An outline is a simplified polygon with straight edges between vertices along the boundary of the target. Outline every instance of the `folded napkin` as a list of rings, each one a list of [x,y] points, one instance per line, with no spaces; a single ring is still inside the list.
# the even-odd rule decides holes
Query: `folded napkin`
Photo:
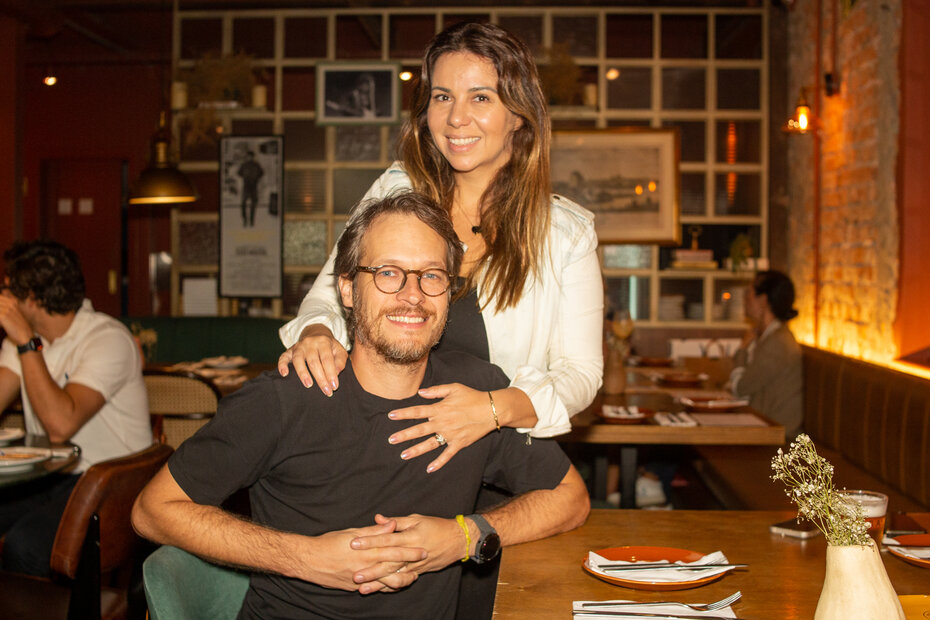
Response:
[[[640,412],[638,407],[634,406],[626,407],[606,404],[602,406],[602,413],[605,418],[628,419],[639,419],[645,417],[644,413]]]
[[[734,408],[739,407],[748,406],[751,400],[744,398],[721,398],[709,400],[694,400],[688,396],[683,396],[678,399],[683,405],[709,408],[714,407],[730,407]]]
[[[697,426],[698,422],[688,414],[683,412],[679,413],[669,413],[661,412],[656,414],[653,420],[658,424],[664,426],[670,426],[693,427]]]
[[[610,577],[619,578],[630,581],[659,582],[676,582],[693,581],[720,574],[732,570],[734,567],[725,567],[709,568],[705,570],[675,570],[663,568],[659,569],[631,571],[610,571],[602,570],[599,566],[606,564],[628,564],[632,566],[638,563],[656,563],[654,562],[629,562],[610,560],[593,552],[589,552],[588,559],[588,567],[596,573]],[[673,564],[684,566],[699,566],[707,564],[727,564],[728,560],[722,551],[716,551],[691,562],[677,562]]]
[[[590,615],[586,613],[572,616],[577,619],[585,618],[611,620],[615,620],[623,616],[613,615],[617,612],[628,612],[636,614],[648,614],[667,615],[671,618],[682,615],[693,616],[706,615],[710,617],[718,617],[737,618],[730,606],[714,611],[704,612],[696,611],[684,605],[674,604],[665,604],[659,605],[644,603],[633,605],[610,605],[606,603],[619,602],[629,602],[622,599],[615,599],[608,601],[573,601],[573,613],[582,610],[587,612],[594,611],[606,611],[613,612],[609,615]]]
[[[906,543],[897,540],[897,539],[884,535],[882,542],[886,545],[903,545],[899,547],[895,547],[895,553],[915,559],[919,559],[923,560],[930,559],[930,548],[919,549],[906,547]]]

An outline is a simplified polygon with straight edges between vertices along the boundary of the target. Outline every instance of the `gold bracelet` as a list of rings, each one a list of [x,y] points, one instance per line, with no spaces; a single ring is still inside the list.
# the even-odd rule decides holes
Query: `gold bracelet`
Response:
[[[469,554],[471,542],[469,530],[468,526],[463,515],[460,514],[456,516],[456,521],[460,526],[464,532],[466,540],[465,555],[461,561],[466,562],[469,558]]]
[[[499,431],[502,429],[499,423],[498,413],[497,413],[492,393],[488,390],[488,394],[490,402],[491,409],[495,425],[496,425],[496,430]]]

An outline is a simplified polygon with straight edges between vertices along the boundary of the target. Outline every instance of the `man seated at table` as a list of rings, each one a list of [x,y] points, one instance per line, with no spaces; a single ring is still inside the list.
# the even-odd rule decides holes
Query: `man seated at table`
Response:
[[[786,323],[798,315],[794,309],[795,291],[790,278],[782,272],[773,270],[758,273],[748,288],[746,303],[746,314],[752,325],[744,337],[741,346],[735,353],[729,383],[730,388],[735,395],[749,398],[751,407],[785,427],[786,439],[790,441],[801,432],[803,417],[803,385],[802,352]]]
[[[386,441],[402,423],[388,419],[388,411],[428,402],[417,394],[419,388],[457,381],[481,390],[501,389],[509,383],[501,369],[462,353],[430,353],[444,329],[451,296],[450,283],[462,260],[462,249],[447,214],[421,194],[403,193],[380,200],[354,217],[340,239],[335,264],[339,294],[346,310],[354,344],[337,392],[330,396],[305,389],[295,371],[282,378],[276,371],[257,378],[223,401],[216,417],[181,447],[135,501],[133,521],[139,533],[160,543],[178,546],[214,561],[254,570],[240,617],[304,617],[453,618],[462,561],[490,561],[500,547],[572,530],[583,522],[589,509],[586,487],[556,443],[544,439],[530,442],[510,428],[493,432],[456,455],[445,467],[431,474],[417,460],[401,460],[402,448]],[[519,495],[515,499],[480,516],[471,515],[482,481]],[[240,487],[250,487],[254,523],[242,521],[216,507]]]
[[[0,325],[6,333],[0,352],[0,411],[21,396],[27,434],[46,435],[51,443],[72,442],[81,448],[81,459],[70,475],[53,476],[33,484],[7,489],[0,493],[0,534],[6,534],[1,557],[5,570],[47,576],[51,551],[61,514],[80,473],[92,464],[141,450],[153,443],[140,355],[130,332],[117,320],[95,311],[85,295],[85,283],[77,253],[53,241],[16,242],[4,255],[6,267],[0,300]]]

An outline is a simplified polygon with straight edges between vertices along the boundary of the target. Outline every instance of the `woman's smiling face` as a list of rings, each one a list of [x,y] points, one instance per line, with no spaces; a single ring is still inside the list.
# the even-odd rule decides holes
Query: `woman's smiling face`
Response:
[[[498,93],[498,75],[491,61],[467,52],[454,52],[442,55],[436,62],[432,71],[431,97],[427,119],[430,132],[437,147],[458,175],[469,175],[488,184],[499,169],[511,158],[511,133],[521,126],[522,120],[504,105]]]

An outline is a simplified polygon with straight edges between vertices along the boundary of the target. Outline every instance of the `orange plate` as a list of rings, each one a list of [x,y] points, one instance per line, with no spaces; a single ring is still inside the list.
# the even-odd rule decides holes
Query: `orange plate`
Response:
[[[638,407],[638,411],[643,415],[641,417],[633,418],[620,418],[610,417],[603,415],[602,411],[598,411],[597,415],[601,423],[610,424],[618,424],[623,425],[640,424],[644,422],[655,415],[656,412],[654,410],[642,407]]]
[[[896,541],[903,545],[925,546],[930,545],[930,534],[915,534],[911,535],[902,535],[895,537]],[[901,552],[893,547],[887,546],[885,548],[894,555],[911,564],[925,568],[930,568],[930,559],[919,559],[903,555]]]
[[[704,554],[689,550],[675,548],[643,546],[624,546],[593,551],[611,561],[636,561],[655,562],[665,560],[672,562],[693,562],[701,558]],[[589,568],[586,557],[582,565],[585,571],[609,583],[633,589],[657,591],[668,591],[689,589],[705,585],[719,579],[724,576],[726,572],[711,576],[689,581],[667,582],[641,581],[604,575],[596,572]]]
[[[668,386],[690,387],[699,386],[702,382],[702,378],[699,374],[691,372],[675,372],[662,375],[658,380],[661,384]]]
[[[691,404],[681,401],[688,411],[699,412],[730,412],[745,406],[745,401],[736,399],[729,401],[724,398],[717,398],[697,396],[687,397]]]

